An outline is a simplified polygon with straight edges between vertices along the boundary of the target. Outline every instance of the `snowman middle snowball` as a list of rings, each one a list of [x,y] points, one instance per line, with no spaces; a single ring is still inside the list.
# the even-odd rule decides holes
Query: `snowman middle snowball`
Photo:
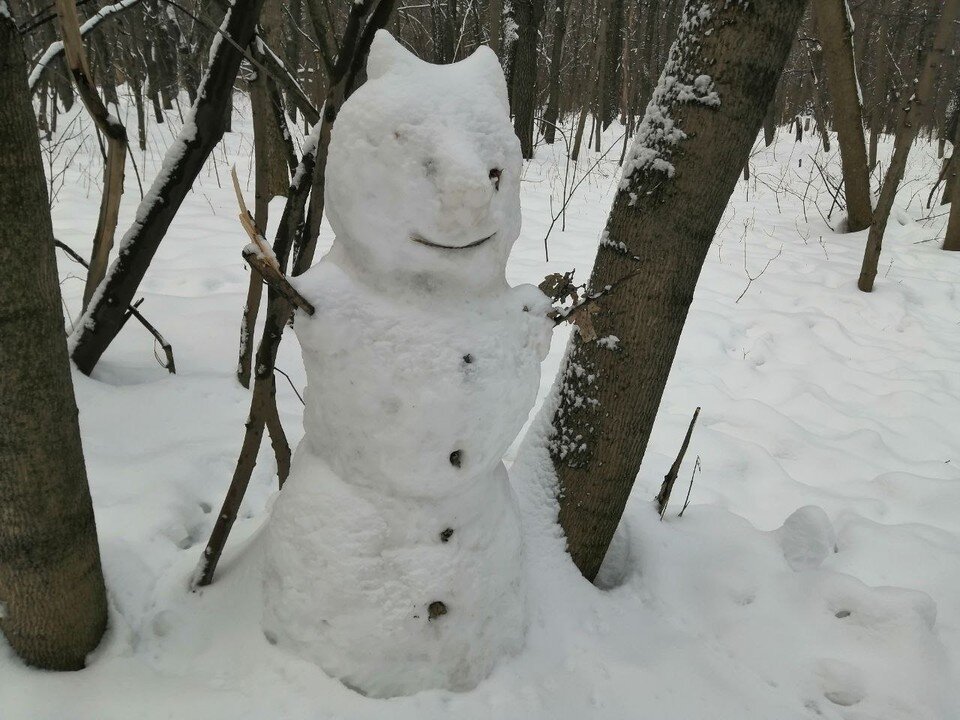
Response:
[[[526,622],[520,517],[502,458],[533,407],[553,324],[546,316],[551,302],[533,285],[510,287],[505,280],[505,264],[520,227],[520,150],[510,124],[505,85],[497,57],[486,47],[454,65],[436,66],[418,60],[382,31],[371,46],[367,82],[344,104],[333,130],[326,173],[326,209],[336,237],[330,252],[296,284],[317,309],[313,317],[298,316],[295,324],[307,373],[305,436],[295,453],[288,481],[274,504],[264,535],[264,631],[271,640],[320,665],[329,675],[370,696],[389,697],[434,688],[469,690],[488,675],[498,658],[522,647]]]

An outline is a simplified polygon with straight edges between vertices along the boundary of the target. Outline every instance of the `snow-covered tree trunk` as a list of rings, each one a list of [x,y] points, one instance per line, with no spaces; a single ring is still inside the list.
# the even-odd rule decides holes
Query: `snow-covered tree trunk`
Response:
[[[40,149],[24,71],[25,61],[20,36],[4,1],[0,0],[0,201],[0,257],[5,277],[0,286],[0,453],[0,628],[14,650],[28,663],[49,669],[70,670],[83,668],[86,655],[97,646],[107,623],[107,607],[93,512],[86,475],[64,332],[52,226]]]
[[[82,372],[89,374],[125,322],[126,310],[171,222],[210,153],[223,136],[232,102],[233,86],[242,58],[241,48],[246,47],[252,38],[263,0],[236,0],[225,18],[221,29],[231,40],[224,40],[219,35],[214,39],[210,63],[198,94],[198,98],[179,136],[166,153],[162,169],[138,209],[135,221],[121,241],[119,254],[96,291],[72,338],[72,358]]]
[[[596,576],[637,475],[706,253],[769,104],[805,7],[805,0],[689,0],[684,8],[680,30],[624,168],[623,177],[600,244],[588,288],[594,293],[614,284],[617,290],[604,299],[592,320],[603,343],[574,338],[559,379],[561,400],[555,414],[551,453],[560,485],[560,518],[574,562],[589,580]]]
[[[857,76],[853,43],[853,23],[846,0],[813,0],[818,35],[822,46],[830,95],[833,102],[833,116],[838,136],[843,172],[849,231],[858,231],[868,227],[872,218],[867,150],[864,135],[861,93]]]

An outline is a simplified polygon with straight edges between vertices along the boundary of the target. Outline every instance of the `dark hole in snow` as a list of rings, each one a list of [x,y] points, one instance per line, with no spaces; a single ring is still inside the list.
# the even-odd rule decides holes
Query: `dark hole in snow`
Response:
[[[463,355],[462,359],[465,364],[471,364],[474,362],[474,358],[470,353]]]
[[[495,190],[499,190],[499,186],[500,180],[502,174],[502,170],[498,168],[494,168],[489,170],[489,177],[494,183]]]
[[[450,463],[455,467],[460,468],[462,464],[462,450],[455,450],[450,454],[449,459]]]
[[[845,618],[851,615],[851,611],[847,610],[841,610],[837,612],[836,611],[835,616],[836,618],[841,619]]]
[[[446,605],[440,601],[432,601],[428,607],[428,620],[432,620],[443,615],[447,614],[448,611]]]
[[[445,528],[440,534],[440,538],[442,543],[447,543],[455,531],[451,528]]]

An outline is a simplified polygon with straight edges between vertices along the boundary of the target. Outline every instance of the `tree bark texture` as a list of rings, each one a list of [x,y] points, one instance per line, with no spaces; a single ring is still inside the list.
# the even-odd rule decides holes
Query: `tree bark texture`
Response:
[[[121,242],[121,251],[102,282],[78,325],[72,356],[78,368],[85,374],[89,374],[123,325],[125,312],[169,226],[207,158],[223,135],[232,101],[233,86],[243,55],[237,47],[245,48],[252,38],[263,0],[236,0],[225,23],[224,32],[237,44],[217,39],[217,46],[200,88],[199,97],[178,139],[169,149],[164,163],[166,171],[160,174],[138,208],[136,220]]]
[[[960,170],[960,156],[957,151],[960,146],[960,125],[957,121],[960,107],[955,105],[954,116],[946,123],[948,130],[952,132],[951,137],[953,142],[952,155],[945,162],[944,172],[942,174],[946,176],[945,186],[941,205],[950,202],[950,210],[943,248],[948,251],[960,251],[960,182],[957,182],[957,175]],[[954,98],[958,97],[955,90]]]
[[[848,231],[855,232],[869,227],[872,219],[868,159],[863,127],[863,115],[860,92],[856,71],[853,43],[853,28],[845,0],[813,0],[817,31],[822,45],[830,96],[833,102],[833,115],[841,155],[848,220]]]
[[[797,30],[806,0],[753,0],[749,3],[720,0],[690,0],[685,6],[678,35],[628,159],[589,282],[589,293],[611,289],[592,320],[600,337],[617,336],[616,350],[575,336],[559,378],[560,401],[554,417],[550,449],[559,482],[559,516],[573,560],[587,579],[596,577],[639,470],[705,255],[757,134]]]
[[[822,45],[816,42],[806,42],[807,55],[811,65],[813,88],[812,96],[814,117],[818,134],[820,134],[824,151],[829,153],[831,149],[831,140],[826,124],[828,114],[829,102],[824,85],[825,76]]]
[[[932,45],[923,58],[919,74],[911,94],[904,105],[899,127],[896,133],[893,156],[886,172],[865,248],[858,287],[861,291],[868,292],[872,291],[877,272],[883,239],[896,194],[904,173],[910,149],[915,139],[920,120],[931,100],[934,81],[946,51],[954,36],[954,26],[960,13],[960,0],[945,0]]]
[[[560,97],[562,90],[560,81],[562,64],[563,48],[566,31],[566,19],[565,6],[566,0],[555,0],[553,35],[551,49],[549,75],[549,90],[547,106],[544,113],[544,139],[547,144],[553,144],[556,136],[556,126],[559,120]]]
[[[24,70],[27,65],[14,21],[0,12],[0,206],[0,259],[5,275],[0,290],[0,432],[0,628],[15,652],[29,664],[53,670],[73,670],[83,668],[86,655],[98,645],[107,623],[107,606],[94,518],[85,469],[65,337],[51,219],[36,125]]]
[[[518,35],[512,67],[511,80],[512,91],[510,97],[515,131],[520,140],[522,156],[526,159],[533,158],[535,119],[537,107],[537,90],[536,92],[539,30],[545,11],[545,0],[513,0],[513,4]]]
[[[617,97],[620,90],[621,80],[621,72],[622,38],[624,34],[624,28],[625,4],[624,0],[611,0],[608,6],[608,15],[606,27],[606,35],[603,40],[604,50],[600,71],[599,118],[603,129],[607,128],[615,117],[618,104]]]
[[[500,57],[501,51],[501,33],[503,22],[503,0],[488,0],[485,20],[488,43],[492,50]]]
[[[943,249],[949,251],[960,251],[960,184],[954,177],[954,181],[950,191],[950,212],[944,242]],[[956,156],[956,149],[954,153]]]

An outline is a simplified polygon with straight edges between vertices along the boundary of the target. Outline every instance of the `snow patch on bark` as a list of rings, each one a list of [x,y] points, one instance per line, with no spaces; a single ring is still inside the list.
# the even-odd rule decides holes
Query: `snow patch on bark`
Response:
[[[624,163],[620,187],[621,191],[629,191],[634,178],[642,172],[660,172],[668,178],[674,177],[675,169],[671,161],[674,148],[688,136],[678,125],[671,110],[681,103],[697,103],[710,107],[720,106],[720,99],[710,75],[700,72],[693,73],[682,68],[689,65],[688,56],[697,51],[698,36],[712,17],[712,10],[707,6],[686,5],[677,40],[672,47],[657,86],[637,130],[637,136]],[[631,193],[631,205],[638,197]]]

